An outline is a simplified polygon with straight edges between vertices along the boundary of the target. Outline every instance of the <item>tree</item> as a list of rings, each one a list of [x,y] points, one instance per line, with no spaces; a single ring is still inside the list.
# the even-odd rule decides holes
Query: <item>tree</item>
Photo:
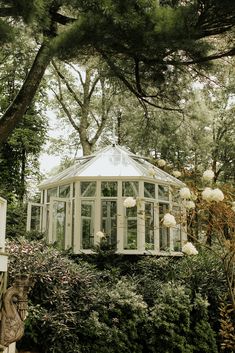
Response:
[[[1,171],[0,180],[0,184],[1,194],[4,190],[4,196],[9,196],[9,200],[17,198],[22,204],[27,192],[27,182],[29,178],[38,174],[38,157],[45,139],[46,129],[46,125],[45,119],[42,115],[42,97],[38,91],[37,98],[37,105],[33,101],[23,118],[23,120],[18,124],[13,133],[6,142],[0,145],[0,167]],[[13,99],[27,71],[29,61],[32,54],[32,48],[31,43],[27,43],[25,36],[19,36],[21,44],[17,45],[12,44],[2,50],[0,56],[1,65],[0,76],[0,99],[1,105],[0,112],[4,112],[5,109]],[[6,56],[9,59],[5,61]]]
[[[27,26],[32,27],[39,33],[41,45],[29,72],[20,90],[0,120],[0,142],[4,141],[14,129],[23,116],[35,95],[46,68],[54,55],[66,58],[76,57],[77,53],[84,52],[88,55],[99,54],[107,63],[112,71],[143,104],[148,103],[167,110],[175,109],[164,96],[164,88],[167,80],[172,79],[180,72],[194,65],[201,65],[211,60],[235,54],[234,45],[226,34],[232,33],[235,22],[235,4],[228,0],[222,3],[218,0],[176,1],[135,0],[109,2],[97,0],[88,1],[78,0],[45,0],[35,1],[8,0],[0,3],[0,16],[5,27],[3,32],[8,35],[13,33],[12,24],[16,25],[16,19],[22,19]],[[225,41],[224,49],[218,52],[216,47],[221,35]]]
[[[115,88],[105,77],[104,71],[99,63],[94,61],[86,62],[83,71],[74,65],[71,64],[64,66],[62,64],[58,65],[55,61],[51,61],[57,78],[54,84],[49,85],[55,96],[59,114],[64,120],[69,121],[75,133],[75,140],[78,134],[80,142],[83,151],[83,155],[87,155],[91,154],[97,141],[100,137],[105,128],[109,118],[115,92]],[[69,138],[74,140],[72,134]]]

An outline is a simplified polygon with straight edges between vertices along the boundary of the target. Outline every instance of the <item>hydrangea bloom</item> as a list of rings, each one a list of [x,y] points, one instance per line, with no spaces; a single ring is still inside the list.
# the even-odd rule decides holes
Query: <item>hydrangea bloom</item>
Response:
[[[184,187],[180,189],[180,197],[183,199],[189,199],[191,197],[191,193],[189,188],[185,187]]]
[[[174,216],[168,213],[166,213],[163,218],[163,225],[166,227],[172,227],[176,226],[176,221]]]
[[[150,168],[149,171],[148,171],[150,176],[154,177],[156,175],[156,171],[152,168]]]
[[[202,199],[208,201],[212,201],[212,189],[208,187],[202,192]]]
[[[164,167],[166,165],[166,161],[164,159],[160,159],[158,160],[158,164],[160,167]]]
[[[190,201],[192,200],[188,201],[184,200],[182,203],[185,208],[190,209],[194,209],[195,208],[195,204],[194,201]]]
[[[213,129],[209,126],[205,126],[204,129],[205,132],[211,132],[212,130]]]
[[[127,197],[124,201],[123,203],[124,207],[129,208],[136,206],[136,200],[132,197]]]
[[[223,201],[224,197],[224,196],[223,192],[219,189],[218,188],[213,190],[210,188],[206,188],[202,193],[202,199],[207,201],[209,202],[214,201],[216,202]]]
[[[98,231],[96,234],[96,236],[100,239],[105,237],[105,235],[102,231]]]
[[[211,170],[206,170],[203,174],[202,179],[203,177],[203,180],[207,181],[211,181],[214,177],[214,172]]]
[[[177,170],[174,170],[172,174],[174,175],[172,176],[175,176],[177,178],[181,176],[181,172]]]
[[[184,246],[183,244],[182,251],[183,253],[187,255],[197,255],[198,253],[197,249],[195,247],[191,242],[187,242]]]
[[[224,197],[224,195],[222,191],[220,189],[216,188],[217,189],[212,190],[212,201],[217,201],[215,202],[223,201]]]

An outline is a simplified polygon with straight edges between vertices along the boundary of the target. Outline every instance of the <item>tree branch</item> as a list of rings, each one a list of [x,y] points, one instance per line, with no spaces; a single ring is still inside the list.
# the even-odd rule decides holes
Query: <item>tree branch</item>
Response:
[[[99,51],[100,53],[109,66],[115,74],[125,85],[130,91],[131,92],[136,96],[138,100],[143,102],[145,105],[145,103],[156,108],[163,110],[170,111],[174,111],[181,112],[181,110],[176,108],[167,107],[158,105],[148,100],[141,95],[124,76],[120,70],[114,63],[110,58],[103,50],[97,49],[98,53]]]
[[[23,117],[25,113],[30,105],[34,97],[39,86],[45,71],[52,57],[52,54],[48,42],[44,42],[41,46],[36,56],[32,66],[22,86],[11,104],[0,119],[0,143],[5,142],[10,134],[14,129]]]
[[[66,86],[68,90],[71,94],[75,100],[82,109],[83,105],[80,99],[79,99],[74,91],[70,85],[65,77],[58,68],[54,61],[55,60],[52,60],[52,64],[56,72],[61,79],[62,79]]]
[[[79,126],[77,125],[72,117],[71,113],[70,113],[65,104],[63,101],[63,97],[58,95],[56,91],[52,88],[51,89],[53,92],[57,100],[60,104],[62,108],[69,120],[74,129],[78,132],[79,132]]]

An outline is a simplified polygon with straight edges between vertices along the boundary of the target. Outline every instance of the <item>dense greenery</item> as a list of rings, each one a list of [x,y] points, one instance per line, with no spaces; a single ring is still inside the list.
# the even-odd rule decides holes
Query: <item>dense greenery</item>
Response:
[[[173,1],[137,0],[116,1],[98,0],[85,1],[81,0],[34,0],[30,2],[18,0],[0,1],[0,33],[2,37],[1,43],[11,40],[17,41],[18,28],[22,26],[22,32],[27,31],[29,42],[33,43],[37,52],[35,59],[31,64],[29,72],[25,75],[26,79],[17,94],[0,119],[0,142],[6,140],[22,118],[34,98],[45,71],[53,57],[57,56],[63,59],[77,58],[81,55],[92,57],[97,54],[107,64],[113,75],[119,79],[143,104],[147,102],[158,107],[163,107],[168,110],[172,110],[178,102],[177,96],[169,95],[169,87],[177,87],[179,74],[200,67],[209,61],[213,59],[234,55],[234,44],[230,36],[233,32],[235,21],[235,7],[234,2],[209,0]]]
[[[231,203],[234,199],[232,187],[228,184],[234,181],[234,58],[234,51],[235,1],[203,0],[87,0],[0,0],[0,113],[0,195],[8,199],[7,236],[14,237],[25,234],[25,201],[28,194],[28,180],[38,178],[38,158],[45,140],[47,126],[42,110],[47,108],[49,96],[51,109],[56,109],[59,116],[68,118],[76,132],[69,136],[74,151],[81,144],[84,154],[89,154],[96,144],[105,145],[110,142],[112,118],[116,123],[117,141],[135,152],[158,158],[167,160],[166,171],[181,170],[183,180],[190,180],[194,192],[202,187],[201,173],[210,166],[215,174],[213,183],[228,183],[222,187],[228,191],[224,205],[204,207],[199,196],[195,210],[189,212],[189,236],[198,241],[201,229],[205,233],[209,250],[213,236],[220,245],[219,252],[205,251],[194,257],[168,258],[115,256],[111,249],[97,249],[97,255],[85,257],[64,254],[40,242],[28,242],[22,238],[9,243],[10,260],[9,277],[10,283],[18,273],[26,272],[33,276],[35,284],[30,294],[30,307],[25,336],[19,345],[29,349],[34,348],[46,353],[69,352],[94,353],[167,353],[216,352],[224,348],[226,353],[232,353],[235,339],[227,287],[230,282],[230,299],[234,297],[234,247]],[[219,58],[219,63],[213,68],[208,64]],[[57,106],[51,98],[48,89],[53,91]]]
[[[209,352],[214,353],[219,350],[221,339],[219,334],[220,322],[219,310],[226,292],[226,281],[219,259],[210,252],[201,251],[198,256],[177,258],[136,257],[125,260],[116,256],[111,267],[110,258],[98,253],[92,260],[90,256],[82,258],[78,256],[70,258],[69,254],[63,254],[51,247],[45,246],[44,242],[28,242],[22,238],[7,245],[10,256],[9,277],[11,282],[18,273],[29,273],[36,281],[30,293],[29,315],[26,322],[26,333],[19,346],[28,349],[37,349],[42,352],[90,352],[102,353],[147,352],[151,353],[168,352]],[[101,271],[101,259],[103,259]]]

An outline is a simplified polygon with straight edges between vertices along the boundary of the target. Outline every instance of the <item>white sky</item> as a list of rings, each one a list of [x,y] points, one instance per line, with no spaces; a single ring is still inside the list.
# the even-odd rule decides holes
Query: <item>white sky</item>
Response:
[[[60,161],[60,157],[50,154],[47,153],[48,146],[44,146],[44,152],[41,153],[41,155],[39,159],[40,165],[40,171],[44,174],[46,174],[51,171],[54,167],[59,165]],[[63,134],[63,131],[59,129],[57,122],[56,115],[53,111],[48,110],[46,113],[48,117],[48,125],[49,123],[48,136],[51,137],[58,137]]]

